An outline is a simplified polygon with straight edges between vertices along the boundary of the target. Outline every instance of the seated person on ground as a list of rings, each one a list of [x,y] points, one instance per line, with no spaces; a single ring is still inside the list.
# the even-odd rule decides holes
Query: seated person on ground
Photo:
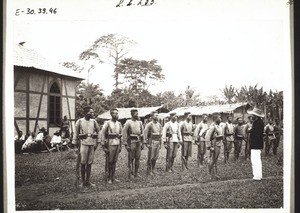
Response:
[[[35,145],[35,141],[34,136],[35,136],[34,132],[32,132],[27,139],[24,144],[23,144],[21,149],[23,150],[21,151],[25,151],[27,150],[32,151],[33,146]]]
[[[56,147],[59,152],[59,147],[62,143],[62,139],[60,135],[60,131],[59,130],[55,132],[51,140],[51,142],[50,142],[52,147]]]

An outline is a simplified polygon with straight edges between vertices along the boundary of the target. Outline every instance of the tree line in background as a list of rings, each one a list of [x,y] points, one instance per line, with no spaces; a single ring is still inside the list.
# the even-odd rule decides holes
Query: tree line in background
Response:
[[[122,108],[125,107],[142,107],[159,106],[163,104],[170,110],[180,107],[187,106],[199,106],[221,104],[230,104],[239,102],[244,103],[248,103],[252,106],[256,106],[264,110],[266,115],[266,119],[272,118],[282,120],[283,110],[283,91],[264,91],[263,87],[259,88],[257,85],[253,86],[244,86],[240,88],[236,88],[231,85],[219,90],[225,100],[221,100],[217,95],[209,96],[202,100],[199,92],[189,86],[181,93],[177,95],[172,91],[167,91],[154,94],[150,93],[150,87],[156,83],[164,81],[165,77],[161,67],[155,59],[149,61],[145,60],[138,60],[131,57],[126,57],[130,50],[138,44],[128,37],[117,34],[109,34],[99,37],[88,49],[79,54],[79,62],[64,62],[62,65],[77,72],[87,72],[87,82],[80,83],[77,88],[76,109],[76,118],[83,117],[83,107],[87,105],[92,105],[97,116],[112,107]],[[90,83],[89,78],[90,72],[96,69],[97,65],[103,63],[110,64],[113,68],[114,88],[110,95],[105,96],[101,87],[97,84]]]

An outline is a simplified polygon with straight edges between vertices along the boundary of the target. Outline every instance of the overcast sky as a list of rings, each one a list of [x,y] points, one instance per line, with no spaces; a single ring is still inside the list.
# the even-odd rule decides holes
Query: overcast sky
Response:
[[[173,90],[177,93],[184,91],[188,85],[197,90],[203,98],[210,95],[220,95],[219,89],[231,84],[237,87],[257,84],[267,89],[284,90],[283,80],[288,67],[285,60],[285,53],[286,38],[289,34],[285,27],[288,20],[288,7],[285,1],[280,0],[250,1],[211,1],[203,1],[189,0],[181,1],[157,0],[155,5],[147,7],[140,7],[136,6],[116,8],[117,1],[100,1],[96,4],[91,0],[80,6],[79,1],[74,1],[73,9],[78,6],[76,13],[66,6],[57,2],[51,5],[58,5],[58,15],[45,17],[37,19],[18,17],[14,25],[14,44],[25,40],[29,48],[33,48],[50,60],[56,63],[67,61],[77,62],[79,54],[90,46],[97,38],[110,33],[118,33],[130,37],[139,44],[127,56],[145,60],[157,59],[166,77],[165,81],[149,88],[153,94],[162,91]],[[113,67],[102,63],[91,75],[91,81],[100,85],[106,94],[110,93],[113,88]]]

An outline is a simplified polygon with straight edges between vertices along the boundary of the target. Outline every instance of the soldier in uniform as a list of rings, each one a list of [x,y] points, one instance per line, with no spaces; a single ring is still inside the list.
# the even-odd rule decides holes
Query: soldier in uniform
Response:
[[[139,170],[141,152],[144,148],[143,134],[144,128],[142,122],[139,120],[138,111],[137,109],[133,109],[132,108],[131,113],[132,118],[129,120],[127,120],[124,126],[122,134],[123,134],[123,142],[125,147],[128,152],[128,168],[129,170],[128,177],[131,178],[133,177],[138,178],[142,177],[138,174],[138,168]],[[134,162],[134,166],[133,168],[133,164]]]
[[[82,182],[81,187],[87,187],[94,186],[96,185],[90,182],[91,171],[91,167],[94,159],[94,153],[100,141],[99,126],[95,119],[93,119],[94,115],[94,111],[91,107],[87,106],[84,110],[85,117],[77,120],[75,125],[75,129],[72,142],[77,148],[80,153],[81,172]]]
[[[164,145],[164,146],[167,150],[166,159],[166,171],[169,172],[176,172],[173,168],[174,161],[176,157],[178,149],[182,140],[181,134],[178,122],[177,123],[177,118],[176,113],[170,113],[170,121],[165,124],[163,128],[162,138]]]
[[[235,161],[238,160],[241,151],[242,143],[242,142],[244,138],[244,132],[243,125],[243,121],[241,117],[239,117],[238,116],[237,121],[238,122],[234,129],[234,159]]]
[[[271,147],[273,146],[274,149],[274,144],[276,141],[276,136],[275,138],[274,130],[273,121],[270,119],[268,123],[264,128],[264,132],[266,135],[266,144],[265,151],[266,155],[268,155]],[[274,155],[274,152],[273,153]]]
[[[248,121],[244,128],[245,140],[246,143],[245,148],[245,158],[246,160],[250,158],[250,130],[252,127],[253,120],[253,116],[249,115],[251,116],[248,116]]]
[[[114,182],[119,182],[119,180],[115,179],[115,176],[116,164],[118,160],[118,156],[121,151],[122,146],[121,142],[122,130],[122,126],[120,122],[118,120],[118,110],[114,108],[110,110],[111,118],[112,119],[105,123],[103,127],[101,132],[102,146],[104,152],[105,152],[106,156],[106,160],[105,164],[106,168],[106,172],[108,173],[108,183],[111,184]]]
[[[161,149],[162,137],[162,127],[160,123],[158,121],[158,113],[159,112],[155,111],[151,113],[152,120],[148,123],[146,125],[144,131],[144,137],[146,145],[148,148],[148,152],[147,171],[147,175],[152,175],[157,173],[154,171],[155,165],[159,155],[159,150]]]
[[[205,136],[208,129],[207,118],[208,117],[205,113],[203,116],[203,119],[196,127],[194,134],[195,141],[198,146],[197,163],[198,167],[203,165],[204,156],[206,152],[206,147]]]
[[[233,117],[231,116],[233,115],[228,115],[227,118],[227,122],[225,123],[224,130],[224,142],[223,140],[224,146],[224,163],[227,163],[229,160],[229,156],[232,149],[232,145],[234,141],[234,126],[232,122]]]
[[[210,172],[212,178],[219,178],[217,168],[218,155],[219,156],[222,144],[222,140],[224,136],[222,127],[220,125],[221,120],[221,116],[218,114],[213,114],[213,122],[210,126],[205,137],[207,141],[210,141],[210,148],[209,146],[210,152],[210,158],[208,167],[209,169],[209,174]],[[213,169],[214,167],[214,171]]]
[[[180,132],[182,136],[182,170],[189,169],[188,166],[188,156],[189,158],[192,154],[192,148],[193,134],[193,130],[192,115],[189,113],[191,112],[185,112],[184,115],[186,119],[185,120],[180,126]]]
[[[275,136],[276,140],[273,147],[273,154],[276,155],[277,155],[277,150],[279,145],[281,134],[281,129],[280,124],[278,120],[275,120],[274,131]]]

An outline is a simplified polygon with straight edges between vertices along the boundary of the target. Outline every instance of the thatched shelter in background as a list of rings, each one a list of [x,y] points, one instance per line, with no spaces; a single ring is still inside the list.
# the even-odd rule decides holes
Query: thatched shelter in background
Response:
[[[192,115],[194,124],[198,124],[202,119],[202,114],[207,114],[208,116],[208,124],[212,123],[212,116],[210,116],[214,113],[220,113],[222,118],[222,121],[226,121],[227,115],[232,114],[235,118],[239,117],[243,117],[245,120],[248,116],[247,111],[251,106],[247,103],[233,103],[235,104],[214,105],[201,106],[185,107],[180,107],[173,110],[169,113],[175,112],[178,116],[180,121],[181,120],[182,120],[185,112],[190,112]]]
[[[118,108],[119,120],[123,125],[125,123],[127,119],[131,118],[131,112],[129,112],[133,109],[137,109],[139,113],[139,118],[140,116],[141,121],[146,122],[146,118],[147,120],[150,116],[151,112],[156,111],[161,114],[162,113],[166,113],[170,111],[163,106],[163,105],[159,106],[151,107],[131,108]],[[110,112],[111,111],[108,111],[98,116],[98,119],[107,120],[111,119]]]

